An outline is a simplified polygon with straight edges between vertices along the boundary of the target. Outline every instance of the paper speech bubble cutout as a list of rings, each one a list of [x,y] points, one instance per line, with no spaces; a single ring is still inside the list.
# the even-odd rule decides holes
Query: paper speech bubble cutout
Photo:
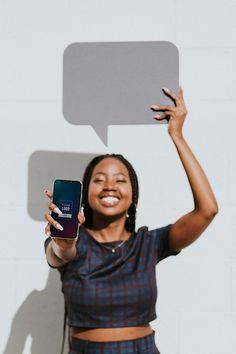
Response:
[[[107,145],[107,131],[109,125],[115,125],[162,124],[167,122],[166,120],[159,122],[153,120],[153,114],[150,110],[150,106],[154,104],[166,104],[173,105],[172,101],[163,94],[162,87],[166,87],[177,92],[179,88],[179,55],[177,47],[171,42],[113,42],[91,43],[75,43],[68,46],[64,51],[63,64],[63,114],[66,120],[72,124],[79,125],[91,125],[103,142]]]

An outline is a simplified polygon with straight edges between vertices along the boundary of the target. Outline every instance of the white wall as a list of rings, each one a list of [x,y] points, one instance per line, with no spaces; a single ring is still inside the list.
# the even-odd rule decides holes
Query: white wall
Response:
[[[151,324],[156,331],[156,342],[162,354],[232,354],[236,349],[236,285],[235,218],[236,206],[235,202],[236,158],[234,138],[236,125],[235,110],[236,92],[235,69],[236,2],[232,0],[220,1],[169,0],[161,1],[113,0],[22,1],[2,0],[0,4],[0,41],[1,45],[0,68],[0,103],[1,125],[0,133],[1,207],[1,245],[0,249],[1,287],[0,327],[1,331],[0,352],[6,354],[58,354],[61,338],[63,305],[57,272],[50,272],[45,260],[43,247],[45,222],[32,219],[28,212],[29,158],[36,151],[55,151],[89,153],[120,152],[130,159],[140,176],[141,192],[138,223],[158,227],[174,221],[193,207],[190,189],[175,148],[167,133],[166,126],[113,126],[109,128],[108,147],[104,146],[90,126],[70,126],[62,116],[62,57],[65,47],[74,42],[117,41],[138,41],[165,40],[173,42],[180,50],[180,82],[184,89],[189,113],[184,128],[185,137],[206,172],[218,200],[220,212],[201,238],[175,258],[171,257],[160,264],[158,271],[159,296],[157,305],[158,319]]]

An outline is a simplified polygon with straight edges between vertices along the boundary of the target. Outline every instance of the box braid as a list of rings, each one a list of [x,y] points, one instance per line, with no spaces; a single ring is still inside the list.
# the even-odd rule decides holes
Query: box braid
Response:
[[[132,189],[132,203],[129,208],[126,220],[125,227],[127,231],[133,232],[135,231],[136,211],[136,207],[138,202],[139,192],[139,188],[137,176],[135,171],[133,167],[129,161],[124,158],[122,154],[105,154],[94,157],[87,166],[84,173],[83,178],[83,189],[82,204],[84,208],[84,213],[86,220],[83,226],[90,228],[92,227],[92,210],[88,202],[88,191],[91,178],[94,169],[96,165],[104,159],[109,158],[114,158],[120,160],[126,167],[128,171],[131,183]]]

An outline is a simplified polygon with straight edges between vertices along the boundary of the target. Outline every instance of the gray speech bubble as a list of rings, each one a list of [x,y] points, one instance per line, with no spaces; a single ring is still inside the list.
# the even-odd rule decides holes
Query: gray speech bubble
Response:
[[[157,104],[166,104],[173,105],[172,101],[163,94],[162,86],[178,92],[179,84],[179,55],[177,47],[172,43],[164,41],[159,42],[114,42],[92,43],[74,43],[65,48],[63,59],[63,115],[68,122],[78,125],[91,125],[103,142],[107,146],[107,130],[109,125],[156,124],[168,123],[165,121],[153,122],[153,114],[150,110],[150,105]]]

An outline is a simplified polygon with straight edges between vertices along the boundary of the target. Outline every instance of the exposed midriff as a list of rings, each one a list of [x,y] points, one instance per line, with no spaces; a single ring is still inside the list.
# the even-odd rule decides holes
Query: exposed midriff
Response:
[[[71,328],[71,334],[72,336],[80,339],[93,341],[97,341],[101,342],[106,341],[130,340],[143,337],[153,333],[153,330],[149,324],[141,326],[130,327],[112,328]]]

